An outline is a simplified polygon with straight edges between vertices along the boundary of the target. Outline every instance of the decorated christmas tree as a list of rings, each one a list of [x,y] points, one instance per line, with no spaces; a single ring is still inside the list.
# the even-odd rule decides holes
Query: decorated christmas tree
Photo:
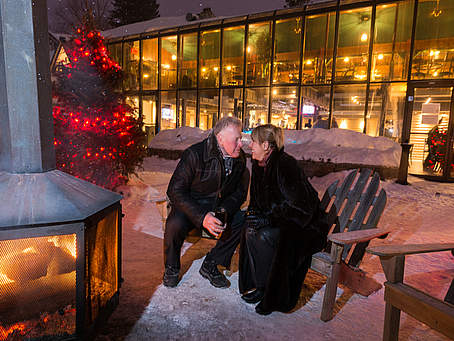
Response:
[[[124,95],[115,91],[122,82],[122,72],[118,64],[110,58],[100,33],[94,30],[78,29],[70,44],[65,47],[70,63],[58,65],[54,76],[53,89],[53,113],[55,128],[55,144],[57,168],[68,173],[106,188],[112,189],[126,182],[129,174],[134,173],[137,167],[141,165],[146,154],[145,139],[141,119],[135,116],[133,108],[127,104]]]

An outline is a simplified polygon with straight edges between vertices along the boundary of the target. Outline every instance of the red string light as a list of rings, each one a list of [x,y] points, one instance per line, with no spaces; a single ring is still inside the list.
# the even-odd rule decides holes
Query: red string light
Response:
[[[140,165],[145,155],[145,150],[143,143],[145,136],[141,128],[141,121],[132,117],[133,109],[127,105],[123,96],[111,90],[113,82],[121,82],[122,73],[118,64],[110,58],[104,45],[103,38],[99,32],[91,31],[86,32],[82,29],[77,29],[73,42],[73,49],[65,48],[71,61],[66,65],[59,67],[56,75],[57,79],[55,89],[53,114],[55,125],[55,138],[54,142],[59,168],[77,177],[103,186],[112,189],[126,181],[128,174],[134,171],[136,166]],[[112,84],[104,89],[99,87],[100,78],[103,84]],[[91,96],[99,99],[93,101]]]

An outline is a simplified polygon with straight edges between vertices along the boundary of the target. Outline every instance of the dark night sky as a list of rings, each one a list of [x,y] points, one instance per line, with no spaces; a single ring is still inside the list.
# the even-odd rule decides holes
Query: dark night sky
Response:
[[[283,8],[286,0],[158,0],[160,7],[160,13],[162,17],[167,16],[177,16],[184,15],[189,12],[194,13],[192,14],[198,13],[205,7],[210,7],[216,16],[230,16],[248,13],[254,13]],[[54,22],[56,21],[53,13],[57,7],[64,7],[67,0],[47,0],[49,11],[49,19],[50,27],[52,27]]]

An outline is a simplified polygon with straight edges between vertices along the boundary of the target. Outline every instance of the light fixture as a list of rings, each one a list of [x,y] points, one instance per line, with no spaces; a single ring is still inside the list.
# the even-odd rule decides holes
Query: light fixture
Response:
[[[149,76],[149,74],[143,74],[143,78],[148,78]]]
[[[226,68],[229,72],[232,68],[232,66],[228,65],[227,64]]]
[[[311,65],[312,64],[312,60],[307,60],[306,63],[307,65]]]
[[[368,39],[368,35],[365,33],[364,32],[361,36],[361,40],[362,42],[366,42]]]
[[[378,57],[379,60],[383,60],[384,57],[383,54],[379,54]]]
[[[442,13],[442,11],[439,7],[439,0],[437,0],[437,2],[436,6],[431,13],[431,15],[435,17],[435,18],[439,17]]]
[[[434,55],[434,51],[432,50],[431,49],[429,55],[432,56]]]
[[[273,91],[273,95],[276,95],[277,94],[277,90],[275,88]]]
[[[201,69],[202,72],[206,72],[206,68],[205,67]]]
[[[357,79],[364,80],[367,76],[364,74],[356,74],[353,76]]]
[[[434,77],[437,77],[439,75],[438,71],[435,71],[433,74]]]
[[[213,69],[216,73],[218,71],[218,67],[214,67]]]
[[[345,57],[344,60],[344,62],[349,62],[350,60],[350,58],[349,57]]]
[[[177,58],[177,56],[176,55],[172,55],[171,58],[174,62]]]
[[[252,49],[249,45],[247,48],[247,52],[249,53],[253,50]]]
[[[441,52],[437,50],[437,51],[434,52],[436,58],[437,57],[438,57],[440,53]]]

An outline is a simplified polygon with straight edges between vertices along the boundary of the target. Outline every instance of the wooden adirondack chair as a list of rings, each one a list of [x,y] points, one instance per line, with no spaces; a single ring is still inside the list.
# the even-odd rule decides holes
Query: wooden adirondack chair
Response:
[[[379,256],[386,278],[384,299],[386,303],[385,310],[383,337],[383,341],[397,341],[399,333],[400,314],[401,310],[450,338],[454,340],[454,299],[453,295],[454,281],[452,282],[444,301],[440,300],[409,285],[403,283],[404,275],[405,256],[407,255],[427,253],[431,252],[452,251],[454,248],[454,243],[445,243],[441,244],[418,244],[396,245],[384,245],[367,248],[367,252]]]
[[[321,206],[328,214],[328,221],[333,230],[328,236],[329,243],[327,249],[313,255],[311,269],[327,276],[327,279],[321,315],[321,320],[327,321],[332,319],[338,283],[341,278],[343,283],[349,287],[349,283],[360,282],[366,275],[358,269],[369,241],[377,237],[385,237],[390,230],[377,229],[377,225],[386,204],[386,192],[382,189],[378,192],[380,179],[378,174],[369,169],[362,169],[361,171],[355,170],[349,173],[339,187],[339,179],[331,184],[327,189],[321,201]],[[354,275],[357,278],[352,280],[350,275]]]

